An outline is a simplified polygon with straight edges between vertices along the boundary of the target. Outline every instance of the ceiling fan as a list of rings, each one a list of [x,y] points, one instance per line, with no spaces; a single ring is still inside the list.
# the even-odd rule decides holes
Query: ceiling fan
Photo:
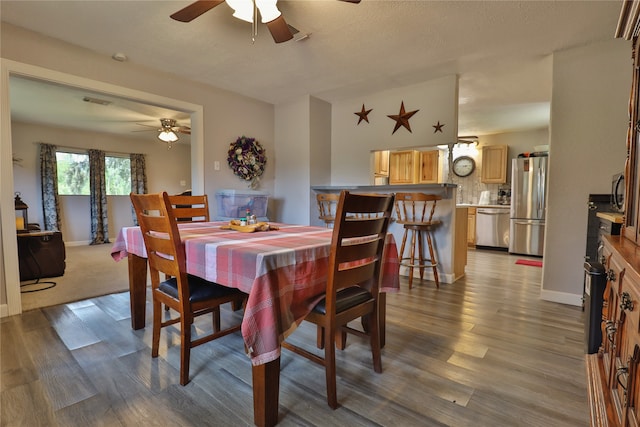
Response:
[[[170,150],[171,144],[179,139],[178,133],[191,135],[191,131],[190,127],[181,125],[177,125],[177,121],[175,119],[163,118],[160,121],[160,128],[140,123],[136,124],[143,126],[152,127],[158,132],[158,138],[162,141],[167,143]]]
[[[297,31],[287,24],[282,14],[276,6],[277,0],[226,0],[226,2],[234,11],[233,17],[252,23],[254,26],[254,37],[255,33],[257,12],[259,10],[262,22],[266,24],[275,42],[280,43],[287,41],[293,38],[293,34]],[[172,19],[182,22],[189,22],[215,7],[225,2],[225,0],[199,0],[170,15]],[[350,3],[360,3],[361,0],[338,0]]]

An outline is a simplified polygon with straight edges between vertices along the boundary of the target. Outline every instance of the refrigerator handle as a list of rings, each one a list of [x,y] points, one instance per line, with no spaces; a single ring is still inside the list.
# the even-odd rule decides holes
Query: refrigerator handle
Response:
[[[543,212],[545,203],[545,194],[544,190],[545,186],[545,174],[543,169],[540,164],[537,171],[538,176],[537,183],[537,188],[538,198],[537,196],[538,204],[537,208],[538,212],[538,218],[542,217]]]

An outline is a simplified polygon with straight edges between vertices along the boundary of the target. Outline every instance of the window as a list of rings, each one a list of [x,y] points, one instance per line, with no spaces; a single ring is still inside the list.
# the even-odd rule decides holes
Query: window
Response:
[[[131,165],[129,157],[125,157],[105,156],[105,164],[106,186],[107,195],[124,195],[128,196],[131,192]]]
[[[89,187],[90,183],[89,176],[89,158],[88,154],[67,152],[56,152],[59,195],[89,195],[90,191]],[[128,157],[105,156],[105,171],[106,189],[107,195],[128,195],[131,191],[130,158]]]

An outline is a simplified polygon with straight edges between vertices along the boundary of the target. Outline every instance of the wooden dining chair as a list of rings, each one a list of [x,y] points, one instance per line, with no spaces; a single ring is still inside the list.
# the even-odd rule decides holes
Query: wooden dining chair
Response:
[[[336,217],[337,205],[340,197],[340,193],[318,193],[316,196],[317,206],[318,204],[319,219],[324,221],[326,227],[330,228],[329,227],[333,226]]]
[[[219,310],[220,305],[228,302],[237,303],[245,300],[247,295],[236,289],[222,286],[186,273],[185,258],[185,248],[181,240],[170,198],[165,192],[157,194],[134,194],[130,195],[139,223],[147,252],[152,287],[153,315],[152,357],[158,357],[161,328],[174,324],[180,323],[180,384],[185,385],[189,382],[189,365],[191,348],[240,330],[240,323],[221,331],[214,318],[214,330],[211,334],[192,340],[191,329],[194,317]],[[162,303],[178,313],[178,317],[162,320]],[[160,283],[160,272],[169,278]]]
[[[325,367],[328,406],[334,409],[338,407],[336,384],[335,338],[340,337],[343,331],[369,338],[374,371],[378,373],[382,372],[379,323],[378,318],[378,302],[382,260],[388,226],[392,214],[394,195],[374,195],[352,194],[344,189],[340,195],[332,237],[328,269],[328,277],[326,293],[304,320],[309,321],[320,327],[324,337],[324,358],[301,347],[285,341],[282,346]],[[347,326],[348,322],[367,316],[368,332],[363,331]]]
[[[174,214],[178,222],[210,222],[210,214],[207,195],[190,195],[181,194],[177,195],[171,195],[168,197],[173,208]]]

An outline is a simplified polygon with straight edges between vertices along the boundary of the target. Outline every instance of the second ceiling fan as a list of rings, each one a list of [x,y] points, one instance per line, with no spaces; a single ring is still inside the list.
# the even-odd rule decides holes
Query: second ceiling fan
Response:
[[[287,41],[293,38],[293,33],[292,28],[286,22],[282,14],[277,7],[277,0],[226,0],[226,3],[234,10],[233,16],[237,18],[256,25],[257,12],[259,10],[262,23],[266,24],[275,42],[280,43]],[[172,19],[182,22],[189,22],[215,7],[225,2],[225,0],[199,0],[170,15]],[[339,0],[351,3],[359,3],[361,0]]]

